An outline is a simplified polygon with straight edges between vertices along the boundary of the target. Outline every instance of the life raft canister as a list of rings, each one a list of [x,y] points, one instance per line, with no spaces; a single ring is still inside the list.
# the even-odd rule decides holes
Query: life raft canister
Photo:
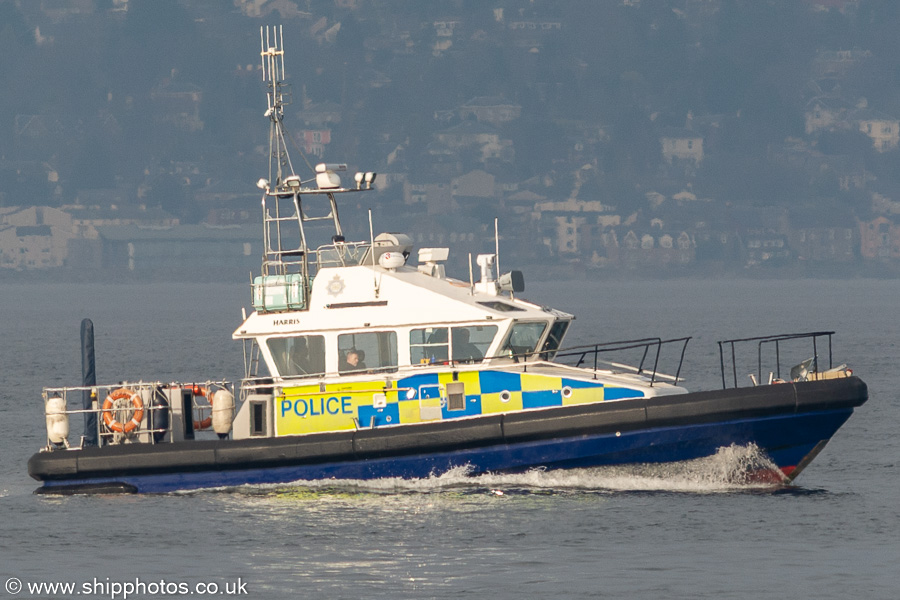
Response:
[[[125,388],[119,388],[108,395],[105,400],[102,409],[102,417],[105,424],[108,429],[114,432],[123,433],[130,433],[140,427],[144,412],[144,408],[143,401],[137,393]],[[124,425],[114,419],[113,414],[115,402],[122,399],[129,399],[134,407],[135,411],[131,419]]]

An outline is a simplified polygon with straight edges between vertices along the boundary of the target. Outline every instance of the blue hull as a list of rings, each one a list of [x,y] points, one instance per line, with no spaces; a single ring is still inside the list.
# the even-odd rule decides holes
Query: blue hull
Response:
[[[292,466],[186,472],[45,481],[42,490],[46,492],[75,488],[96,489],[119,486],[128,491],[152,493],[254,484],[279,484],[305,480],[339,479],[360,480],[384,478],[423,478],[444,473],[453,468],[467,466],[472,474],[520,472],[535,468],[560,469],[629,464],[677,462],[713,455],[721,447],[756,444],[790,478],[794,478],[850,416],[853,408],[839,409],[635,430],[618,433],[591,434],[450,451]]]

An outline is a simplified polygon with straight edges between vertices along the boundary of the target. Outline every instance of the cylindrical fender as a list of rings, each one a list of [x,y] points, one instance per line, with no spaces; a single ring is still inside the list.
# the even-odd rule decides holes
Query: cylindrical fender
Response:
[[[221,389],[216,391],[212,399],[212,425],[215,432],[221,436],[226,435],[231,431],[234,415],[234,409],[235,403],[233,394],[226,389]]]
[[[64,399],[60,397],[52,397],[47,400],[45,407],[47,433],[49,441],[55,444],[63,444],[67,438],[69,433],[69,421],[66,412],[66,403]]]

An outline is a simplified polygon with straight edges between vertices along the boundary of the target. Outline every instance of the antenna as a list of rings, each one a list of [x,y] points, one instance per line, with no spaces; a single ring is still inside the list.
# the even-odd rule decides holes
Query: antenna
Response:
[[[373,271],[373,277],[375,296],[377,299],[379,295],[379,289],[377,273],[375,269],[376,263],[375,254],[374,233],[372,215],[372,210],[369,208],[368,213],[371,247],[370,245],[371,251]]]
[[[262,69],[263,82],[270,82],[283,83],[284,74],[283,26],[273,27],[261,27],[261,47]]]
[[[499,281],[501,270],[500,272],[499,255],[499,244],[498,221],[498,217],[495,217],[494,226],[495,232],[495,259],[496,277]]]
[[[270,133],[269,182],[273,189],[281,188],[287,176],[294,175],[294,170],[288,153],[283,125],[284,106],[290,102],[285,100],[285,87],[283,31],[282,26],[272,27],[260,27],[262,79],[268,84],[267,97],[267,110],[265,114],[270,120]],[[283,172],[284,167],[289,171],[286,176]]]

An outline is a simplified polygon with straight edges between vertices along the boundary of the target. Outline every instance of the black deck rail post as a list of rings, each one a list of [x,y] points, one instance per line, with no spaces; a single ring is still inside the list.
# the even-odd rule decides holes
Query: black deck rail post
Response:
[[[776,374],[779,379],[781,379],[780,370],[780,344],[778,339],[775,343],[776,355]]]
[[[818,363],[817,340],[817,336],[813,336],[813,364],[814,372],[818,372]]]
[[[687,345],[691,337],[684,338],[684,343],[682,349],[679,361],[679,365],[677,371],[676,370],[675,383],[677,384],[680,378],[680,372],[682,368]]]
[[[733,375],[734,387],[737,388],[738,386],[737,382],[736,369],[736,364],[735,351],[734,340],[731,343],[731,351],[732,363]]]
[[[758,342],[758,371],[757,378],[758,376],[758,381],[762,382],[762,374],[761,376],[762,370],[762,346],[764,342]]]
[[[660,352],[661,352],[662,340],[658,338],[656,344],[656,353],[653,370],[650,383],[651,388],[655,382],[655,379],[658,367]],[[649,344],[647,348],[649,350]]]
[[[724,361],[724,356],[723,341],[717,342],[719,348],[720,362],[720,368],[722,380],[723,389],[727,389],[725,378]]]
[[[649,349],[649,344],[645,344],[643,347],[643,353],[638,368],[638,374],[642,373],[644,369],[644,363],[646,359]]]

